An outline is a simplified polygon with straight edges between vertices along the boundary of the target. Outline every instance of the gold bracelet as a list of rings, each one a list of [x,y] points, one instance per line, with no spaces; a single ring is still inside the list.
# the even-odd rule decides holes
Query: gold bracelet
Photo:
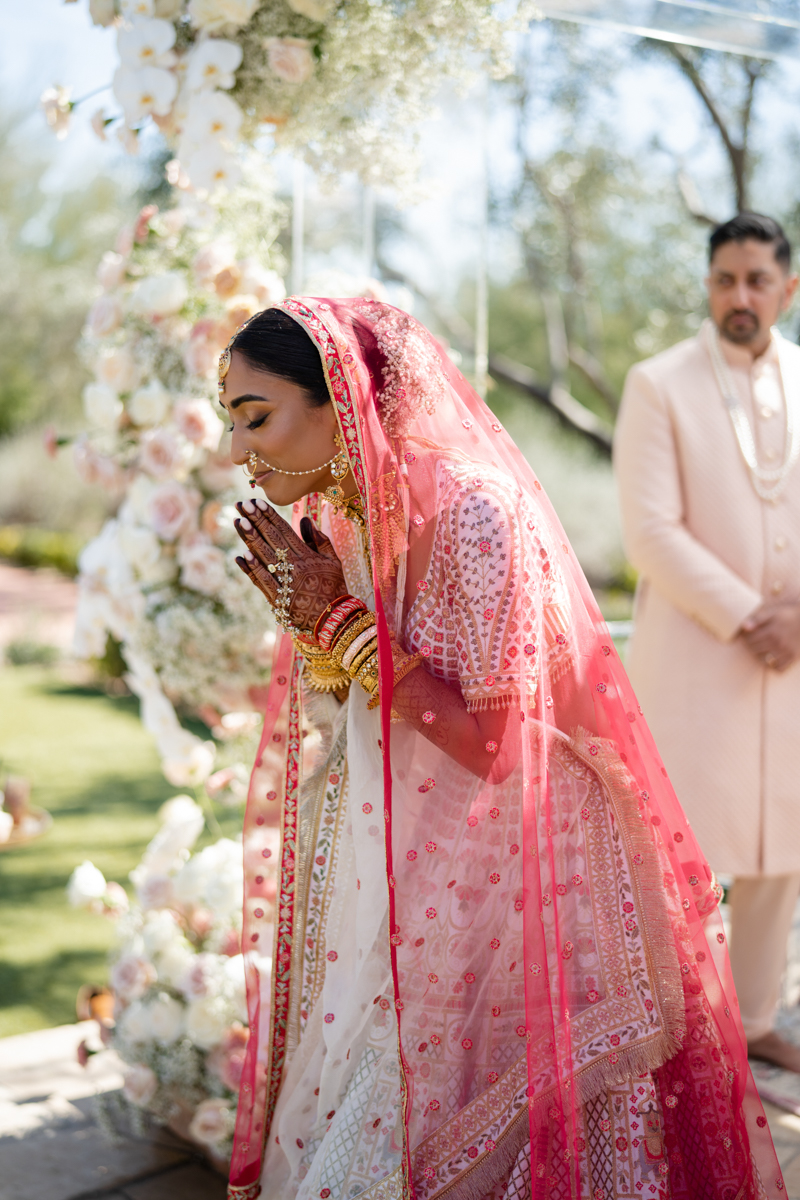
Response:
[[[327,692],[348,689],[351,681],[349,675],[331,659],[330,655],[315,643],[299,637],[293,637],[294,646],[303,657],[307,665],[306,679],[313,691]]]
[[[377,638],[372,638],[369,643],[359,650],[353,661],[347,669],[350,677],[354,679],[363,665],[377,650]]]
[[[375,614],[369,611],[349,626],[341,638],[336,641],[330,653],[331,658],[337,667],[341,667],[343,655],[358,635],[367,629],[375,625]]]
[[[420,664],[424,662],[423,656],[418,653],[406,653],[402,647],[392,638],[392,648],[394,671],[393,680],[394,686]],[[366,706],[370,709],[377,707],[379,700],[378,695],[374,695]]]
[[[374,652],[362,666],[355,678],[362,688],[371,695],[375,694],[379,685],[378,659],[377,652]]]

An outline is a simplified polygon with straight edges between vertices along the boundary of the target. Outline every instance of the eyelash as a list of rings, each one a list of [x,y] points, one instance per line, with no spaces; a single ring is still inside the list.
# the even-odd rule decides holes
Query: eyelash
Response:
[[[253,422],[249,422],[247,425],[248,430],[253,430],[261,426],[266,420],[266,416],[264,416]],[[229,432],[233,432],[235,426],[230,425],[227,430]]]

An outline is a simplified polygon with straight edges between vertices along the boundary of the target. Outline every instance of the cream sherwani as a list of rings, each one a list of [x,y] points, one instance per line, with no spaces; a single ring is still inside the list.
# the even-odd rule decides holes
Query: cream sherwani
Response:
[[[640,577],[628,670],[673,784],[713,869],[736,876],[787,876],[800,872],[800,785],[798,767],[800,736],[800,663],[779,674],[758,662],[736,635],[744,619],[765,600],[800,600],[800,462],[795,465],[778,503],[764,502],[755,492],[713,371],[705,325],[698,335],[632,368],[626,383],[615,436],[615,458],[626,550]],[[748,352],[723,340],[721,345],[755,436],[759,460],[766,467],[783,462],[786,424],[782,384],[800,390],[800,347],[775,337],[766,353],[754,362]],[[749,1037],[767,1031],[771,1018],[754,1012]],[[783,904],[791,919],[792,902]]]

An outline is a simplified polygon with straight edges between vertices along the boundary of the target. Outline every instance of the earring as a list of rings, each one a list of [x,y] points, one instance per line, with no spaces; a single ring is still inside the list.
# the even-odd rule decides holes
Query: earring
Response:
[[[252,450],[246,454],[246,461],[242,468],[247,476],[249,476],[248,481],[253,490],[256,486],[255,472],[258,460],[258,456]]]
[[[330,466],[331,473],[338,483],[326,492],[331,493],[330,498],[334,503],[344,501],[344,492],[340,482],[348,473],[350,469],[349,463],[344,452],[344,447],[339,432],[334,437],[334,443],[339,451]]]

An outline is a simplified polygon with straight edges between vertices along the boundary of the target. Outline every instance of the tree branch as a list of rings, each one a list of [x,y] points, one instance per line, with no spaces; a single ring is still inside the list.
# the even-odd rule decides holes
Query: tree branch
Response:
[[[576,368],[602,399],[611,413],[615,415],[619,406],[619,399],[606,378],[601,363],[579,345],[570,344],[568,350],[570,363]]]

